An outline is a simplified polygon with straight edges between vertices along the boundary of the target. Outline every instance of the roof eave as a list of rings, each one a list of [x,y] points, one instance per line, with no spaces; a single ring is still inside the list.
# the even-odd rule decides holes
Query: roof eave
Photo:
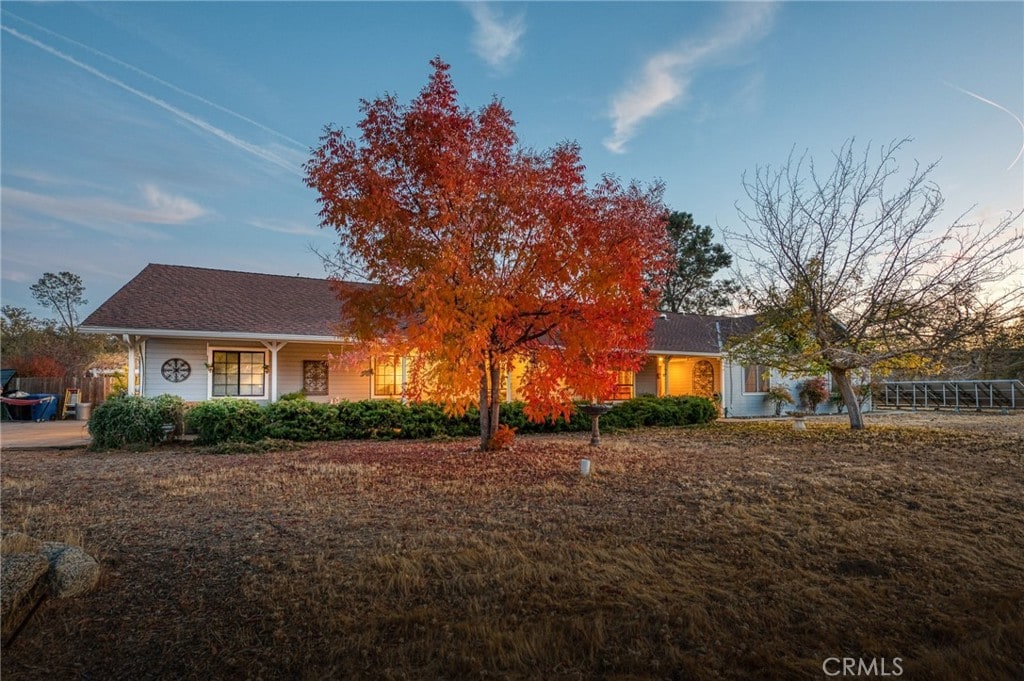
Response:
[[[667,350],[652,348],[646,352],[650,355],[677,356],[690,356],[713,357],[719,357],[724,353],[718,352],[710,352],[679,350]]]
[[[340,343],[351,342],[351,340],[336,336],[327,336],[292,334],[243,332],[227,331],[181,330],[112,327],[81,325],[77,328],[84,333],[118,335],[126,335],[169,338],[193,339],[279,341],[325,343]]]

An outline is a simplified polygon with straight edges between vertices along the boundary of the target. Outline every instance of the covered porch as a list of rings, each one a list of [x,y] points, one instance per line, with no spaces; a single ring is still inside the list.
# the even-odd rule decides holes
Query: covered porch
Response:
[[[640,372],[635,375],[635,395],[676,396],[692,395],[714,399],[722,394],[722,361],[719,355],[682,354],[666,354],[652,355]]]

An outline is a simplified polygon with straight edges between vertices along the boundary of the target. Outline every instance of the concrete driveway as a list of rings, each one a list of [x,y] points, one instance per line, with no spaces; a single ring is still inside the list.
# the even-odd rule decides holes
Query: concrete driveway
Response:
[[[0,448],[5,450],[22,449],[79,447],[88,446],[91,441],[86,421],[66,420],[40,422],[26,421],[3,421],[0,425]]]

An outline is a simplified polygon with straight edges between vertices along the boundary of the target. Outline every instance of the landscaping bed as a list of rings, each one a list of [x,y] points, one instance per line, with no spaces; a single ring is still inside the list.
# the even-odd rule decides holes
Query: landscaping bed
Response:
[[[786,420],[638,431],[607,436],[601,449],[588,448],[584,434],[523,436],[506,452],[480,453],[474,440],[317,443],[286,451],[217,455],[199,447],[160,446],[143,453],[39,450],[3,453],[3,529],[79,545],[100,561],[103,573],[96,591],[53,607],[45,603],[1,659],[4,678],[543,678],[821,679],[828,658],[898,661],[904,679],[1019,678],[1024,670],[1024,441],[1018,433],[875,426],[863,432],[811,418],[806,432],[795,432]],[[594,464],[590,477],[578,474],[583,456]]]

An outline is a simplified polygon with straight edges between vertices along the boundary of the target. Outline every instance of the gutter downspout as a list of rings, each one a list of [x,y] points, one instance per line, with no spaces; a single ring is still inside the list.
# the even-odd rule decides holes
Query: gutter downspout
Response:
[[[722,389],[722,394],[723,416],[727,417],[732,404],[733,397],[732,380],[732,370],[731,363],[725,356],[723,350],[724,345],[722,337],[721,322],[716,320],[715,324],[716,338],[719,354],[721,358],[721,369],[723,374]],[[728,404],[726,397],[726,384],[728,384]],[[728,375],[728,383],[724,380]]]

